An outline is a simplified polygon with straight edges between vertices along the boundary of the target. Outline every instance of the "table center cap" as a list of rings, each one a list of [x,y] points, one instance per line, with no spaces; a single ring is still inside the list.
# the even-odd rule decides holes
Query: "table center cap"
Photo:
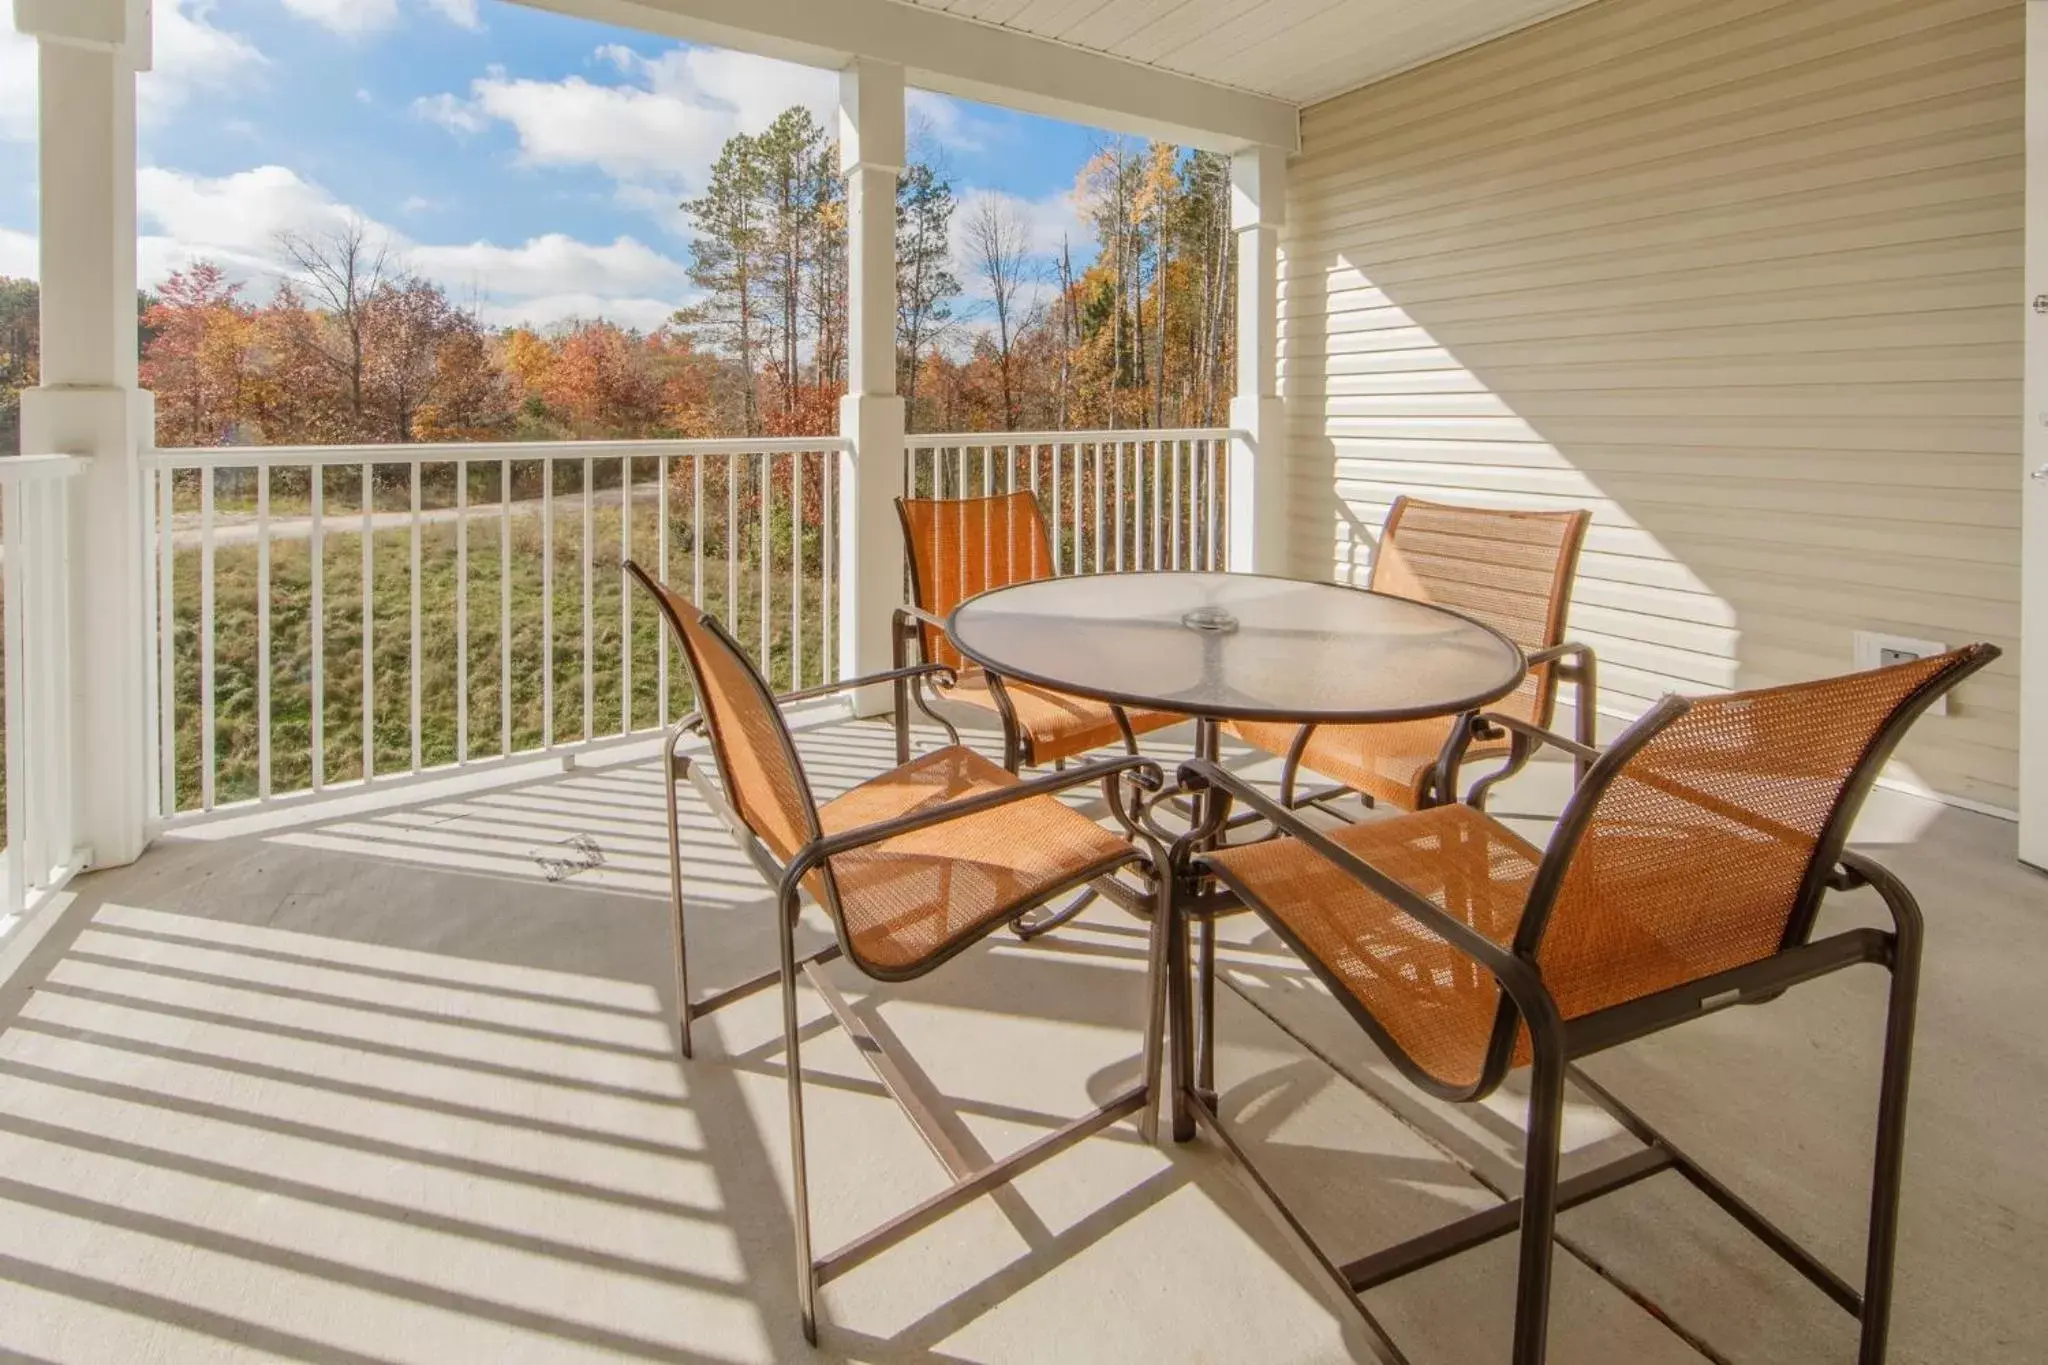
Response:
[[[1220,607],[1208,606],[1191,610],[1182,616],[1181,621],[1188,628],[1202,633],[1221,634],[1237,631],[1240,622],[1235,615]]]

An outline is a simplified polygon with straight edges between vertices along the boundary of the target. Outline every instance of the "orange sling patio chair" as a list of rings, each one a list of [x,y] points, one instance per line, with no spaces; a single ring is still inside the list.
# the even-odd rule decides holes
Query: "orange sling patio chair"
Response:
[[[679,1050],[690,1058],[692,1022],[780,982],[787,1060],[799,1303],[806,1339],[817,1343],[816,1293],[824,1284],[1094,1133],[1134,1114],[1147,1141],[1152,1140],[1165,1001],[1165,851],[1146,836],[1143,850],[1060,801],[1059,793],[1095,783],[1129,830],[1126,783],[1157,789],[1163,779],[1156,765],[1136,756],[1110,759],[1027,782],[957,742],[884,773],[822,804],[815,801],[778,703],[898,680],[894,671],[777,697],[723,627],[630,560],[623,566],[653,598],[680,645],[699,709],[669,729],[664,754]],[[1091,882],[1151,920],[1143,1070],[1139,1079],[1096,1109],[993,1163],[975,1166],[907,1081],[909,1063],[889,1041],[864,1025],[822,967],[839,956],[879,982],[902,982],[929,974],[1020,913]],[[912,1208],[822,1257],[812,1254],[796,989],[800,976],[812,986],[951,1176],[951,1184]],[[688,780],[775,889],[779,969],[693,1001],[688,980],[678,786]],[[805,893],[820,906],[836,931],[833,943],[799,957],[794,933]],[[715,787],[680,744],[707,732],[720,781]],[[1143,873],[1150,886],[1136,889],[1115,874],[1130,868]],[[918,665],[914,677],[946,672],[943,665]]]
[[[997,676],[964,659],[946,635],[945,619],[960,602],[985,591],[1053,576],[1054,563],[1049,535],[1036,495],[1029,491],[962,499],[896,499],[906,541],[912,604],[899,608],[895,621],[895,664],[906,667],[913,647],[924,662],[945,665],[951,672],[908,679],[903,685],[919,709],[936,720],[921,689],[928,684],[937,698],[994,713],[1003,734],[1003,767],[1014,773],[1024,766],[1058,765],[1093,750],[1121,742],[1127,753],[1137,754],[1137,735],[1179,723],[1185,718],[1171,713],[1133,710]],[[1020,938],[1032,938],[1072,919],[1094,898],[1085,891],[1058,911],[1019,920],[1014,927]],[[907,731],[899,727],[898,761],[908,761]]]
[[[1595,659],[1590,648],[1564,640],[1565,618],[1590,513],[1583,510],[1548,512],[1440,504],[1398,497],[1387,517],[1367,585],[1370,590],[1424,601],[1463,613],[1499,630],[1527,653],[1530,669],[1521,689],[1494,708],[1542,728],[1550,726],[1560,682],[1573,682],[1578,743],[1594,743]],[[1451,760],[1503,755],[1509,747],[1504,736],[1475,737],[1469,716],[1454,716],[1379,724],[1304,726],[1275,722],[1234,722],[1229,728],[1237,737],[1284,760],[1279,794],[1290,810],[1311,804],[1348,820],[1328,803],[1348,791],[1358,794],[1368,806],[1385,803],[1408,811],[1456,800],[1457,764]],[[1304,793],[1296,789],[1303,768],[1339,784]]]
[[[1903,733],[1927,707],[1999,654],[1983,644],[1875,671],[1737,694],[1661,701],[1602,752],[1503,713],[1486,719],[1510,736],[1512,769],[1549,744],[1588,766],[1544,851],[1466,802],[1321,831],[1214,763],[1186,765],[1181,780],[1254,809],[1282,837],[1203,852],[1183,841],[1169,950],[1175,1138],[1191,1139],[1199,1120],[1247,1169],[1393,1360],[1404,1358],[1357,1295],[1513,1231],[1520,1243],[1512,1361],[1536,1365],[1544,1361],[1556,1213],[1667,1170],[1678,1173],[1860,1322],[1859,1365],[1879,1365],[1886,1353],[1921,936],[1921,913],[1904,884],[1845,843],[1857,810]],[[1247,904],[1301,958],[1410,1083],[1439,1098],[1472,1103],[1491,1095],[1511,1071],[1529,1068],[1528,1128],[1522,1197],[1339,1267],[1320,1251],[1224,1128],[1211,1097],[1193,1084],[1186,921],[1206,903]],[[1891,975],[1862,1285],[1853,1287],[1576,1066],[1582,1058],[1738,1004],[1762,1004],[1805,982],[1859,964],[1878,964]],[[1567,1079],[1611,1114],[1645,1150],[1561,1181],[1558,1172]],[[1872,887],[1890,911],[1890,929],[1858,927],[1812,937],[1827,892]],[[1195,896],[1208,877],[1225,889]]]

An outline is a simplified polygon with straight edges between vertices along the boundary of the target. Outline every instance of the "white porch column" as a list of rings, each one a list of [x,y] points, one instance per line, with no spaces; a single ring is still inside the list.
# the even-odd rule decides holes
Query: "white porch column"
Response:
[[[852,453],[842,456],[839,530],[840,678],[883,671],[891,665],[891,614],[902,601],[903,547],[893,500],[900,491],[905,429],[905,405],[896,392],[896,192],[905,157],[904,71],[901,66],[862,59],[841,72],[840,142],[849,220],[849,391],[840,404],[840,435],[853,443]],[[889,689],[875,688],[855,700],[861,714],[877,714],[889,704]]]
[[[25,451],[91,456],[74,494],[72,582],[75,829],[96,868],[130,862],[144,849],[151,806],[149,736],[150,660],[143,646],[145,604],[139,454],[153,439],[153,398],[138,389],[135,76],[151,64],[150,0],[14,0],[16,27],[39,41],[41,385],[22,396],[22,437]]]
[[[1238,571],[1285,573],[1290,570],[1286,533],[1287,481],[1284,408],[1278,392],[1277,331],[1277,247],[1285,213],[1286,151],[1276,146],[1258,146],[1235,153],[1232,163],[1232,221],[1237,240],[1237,385],[1230,409],[1231,425],[1246,434],[1233,441],[1229,467],[1229,568]]]

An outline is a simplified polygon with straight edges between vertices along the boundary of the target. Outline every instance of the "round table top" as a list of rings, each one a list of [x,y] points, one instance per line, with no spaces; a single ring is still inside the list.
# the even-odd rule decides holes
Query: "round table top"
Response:
[[[1439,716],[1477,709],[1512,692],[1523,680],[1527,665],[1519,648],[1494,629],[1444,608],[1361,589],[1260,575],[1206,572],[1143,572],[1087,575],[1039,580],[990,591],[959,604],[947,623],[948,634],[962,655],[998,675],[1113,703],[1213,718],[1325,723],[1378,722]]]

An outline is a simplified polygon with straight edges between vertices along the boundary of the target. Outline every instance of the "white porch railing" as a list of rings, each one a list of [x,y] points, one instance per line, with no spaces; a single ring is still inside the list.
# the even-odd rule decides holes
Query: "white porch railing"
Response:
[[[839,672],[839,457],[849,444],[832,438],[158,450],[144,455],[153,569],[158,811],[169,822],[229,806],[300,799],[540,754],[569,753],[650,733],[691,708],[694,700],[654,610],[629,590],[619,564],[635,557],[727,624],[780,691],[821,683]],[[948,497],[1031,488],[1047,512],[1058,572],[1225,566],[1228,429],[911,436],[905,444],[903,488]]]
[[[628,589],[619,564],[634,557],[722,619],[750,647],[778,690],[821,682],[835,672],[836,438],[161,450],[145,456],[152,484],[158,660],[159,801],[164,818],[425,776],[540,753],[575,751],[653,731],[690,708],[692,698],[653,608]]]
[[[0,614],[0,648],[4,648],[5,846],[0,936],[51,892],[61,888],[80,865],[73,824],[72,769],[70,516],[73,479],[87,463],[75,455],[0,457]]]
[[[1195,429],[920,435],[907,437],[904,476],[905,495],[943,498],[984,496],[1027,489],[1037,496],[1052,536],[1055,573],[1161,569],[1219,569],[1227,567],[1227,462],[1233,430],[1214,428]]]

